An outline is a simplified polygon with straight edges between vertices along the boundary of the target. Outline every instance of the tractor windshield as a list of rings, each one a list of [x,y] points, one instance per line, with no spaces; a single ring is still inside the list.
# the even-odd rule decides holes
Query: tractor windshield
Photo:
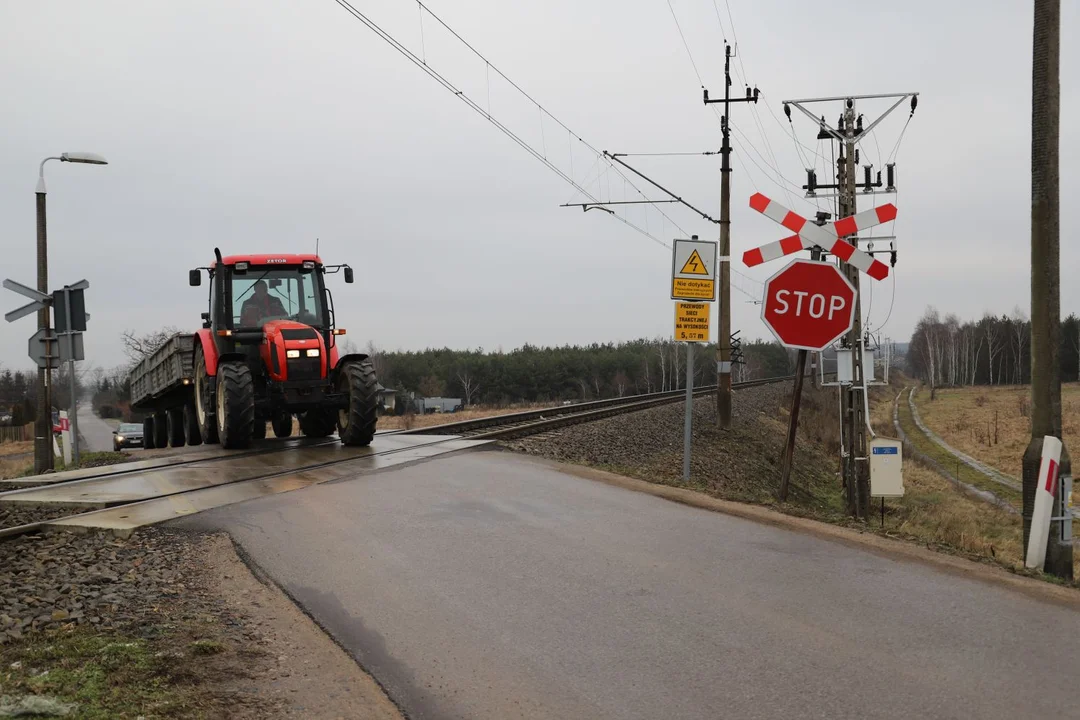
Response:
[[[318,327],[322,326],[324,316],[319,277],[315,272],[301,273],[298,267],[275,267],[266,269],[256,266],[244,274],[231,274],[231,313],[233,328],[259,328],[268,320],[287,319]]]

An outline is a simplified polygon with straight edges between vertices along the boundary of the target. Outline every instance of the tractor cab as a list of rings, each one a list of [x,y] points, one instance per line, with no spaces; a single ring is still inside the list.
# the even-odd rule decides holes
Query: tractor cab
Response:
[[[228,429],[222,424],[230,414],[228,394],[221,391],[232,375],[244,368],[236,382],[251,386],[251,403],[243,398],[237,411],[253,419],[240,421],[257,438],[265,435],[266,422],[270,420],[278,437],[291,434],[293,414],[299,415],[303,433],[316,437],[332,434],[336,415],[339,433],[348,426],[354,389],[365,396],[357,399],[367,405],[366,389],[351,388],[349,378],[373,376],[367,356],[340,354],[336,338],[346,331],[336,328],[332,296],[324,281],[326,275],[343,271],[345,283],[353,283],[353,270],[347,265],[326,266],[317,255],[246,255],[224,256],[216,250],[216,261],[208,267],[189,271],[190,285],[201,286],[203,270],[210,276],[209,305],[194,349],[195,409],[202,422],[210,427],[209,417],[215,418],[219,432]],[[344,432],[342,440],[367,440],[348,444],[367,444],[374,431],[374,422],[363,431]],[[366,409],[361,412],[365,426],[369,424]]]

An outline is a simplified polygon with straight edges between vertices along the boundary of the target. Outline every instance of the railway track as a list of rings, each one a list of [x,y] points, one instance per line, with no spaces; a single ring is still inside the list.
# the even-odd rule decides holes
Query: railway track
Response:
[[[158,522],[183,514],[355,474],[368,467],[377,468],[474,446],[483,442],[518,438],[617,415],[685,401],[685,389],[610,399],[488,417],[415,429],[379,433],[373,448],[344,448],[335,440],[287,442],[281,446],[224,454],[202,454],[197,458],[160,458],[106,471],[95,467],[92,474],[65,479],[46,485],[0,493],[0,503],[28,507],[56,506],[61,512],[58,517],[0,529],[0,539],[38,531],[50,524],[69,524],[119,508],[131,508],[133,515],[150,505],[169,505]],[[735,390],[793,380],[794,375],[733,384]],[[715,384],[694,390],[695,398],[715,392]],[[175,510],[183,504],[195,509]],[[332,455],[327,457],[327,446],[333,446]],[[74,511],[68,515],[61,514],[67,509]]]

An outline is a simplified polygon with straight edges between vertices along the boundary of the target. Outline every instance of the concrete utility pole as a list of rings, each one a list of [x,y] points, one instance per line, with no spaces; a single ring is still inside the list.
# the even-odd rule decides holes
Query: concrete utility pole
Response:
[[[1051,435],[1062,440],[1061,384],[1059,358],[1060,329],[1059,215],[1060,27],[1060,0],[1034,0],[1031,161],[1031,361],[1032,385],[1031,440],[1022,461],[1023,530],[1025,555],[1028,546],[1044,436]],[[1062,541],[1062,521],[1053,521],[1050,526],[1044,571],[1065,578],[1073,578],[1073,551],[1071,541]],[[1063,445],[1059,465],[1059,486],[1071,473],[1071,461],[1067,449]],[[1063,517],[1066,511],[1059,491],[1052,513],[1052,517]]]
[[[853,383],[843,391],[843,406],[845,423],[846,463],[845,481],[848,513],[859,518],[867,518],[869,511],[869,479],[864,410],[857,392],[866,390],[864,386],[862,354],[863,349],[860,283],[860,271],[850,264],[842,263],[843,271],[856,290],[854,323],[848,337],[848,343],[853,353]],[[856,175],[855,171],[856,117],[853,99],[847,99],[844,104],[842,131],[844,136],[844,152],[838,161],[837,182],[839,189],[839,207],[838,220],[856,214]],[[847,236],[847,240],[858,248],[858,236]]]
[[[790,107],[796,108],[820,127],[819,139],[835,140],[840,143],[840,156],[837,161],[835,184],[817,184],[814,170],[808,169],[807,197],[814,196],[818,189],[836,189],[838,201],[838,221],[856,214],[856,197],[859,183],[855,170],[858,160],[857,143],[902,103],[910,98],[912,118],[917,104],[918,92],[820,98],[784,101],[784,110],[790,121]],[[854,265],[840,261],[840,268],[856,290],[854,324],[844,343],[853,355],[852,383],[841,389],[841,425],[844,443],[842,462],[846,509],[851,516],[866,519],[869,514],[869,462],[867,454],[867,419],[863,399],[858,393],[866,393],[868,380],[863,373],[863,357],[865,346],[859,291],[861,280],[860,272]],[[819,118],[804,106],[814,103],[828,103],[843,101],[843,109],[836,129],[830,126],[823,115]],[[893,100],[892,105],[866,126],[855,105],[859,100]],[[863,192],[869,194],[882,185],[879,172],[877,182],[870,181],[870,167],[866,165]],[[883,192],[894,193],[892,164],[888,164],[889,183]],[[860,242],[856,233],[842,238],[857,248]],[[895,251],[890,249],[891,261],[895,265]]]
[[[731,294],[730,271],[730,172],[730,104],[734,102],[757,102],[759,94],[756,88],[752,91],[747,88],[745,97],[730,98],[731,78],[730,73],[731,45],[725,45],[725,91],[723,100],[709,100],[708,90],[704,90],[704,104],[724,103],[724,110],[721,118],[722,142],[720,238],[718,251],[719,255],[719,303],[717,373],[717,401],[718,423],[721,428],[729,428],[731,424],[732,406],[731,375],[731,317],[730,298]]]

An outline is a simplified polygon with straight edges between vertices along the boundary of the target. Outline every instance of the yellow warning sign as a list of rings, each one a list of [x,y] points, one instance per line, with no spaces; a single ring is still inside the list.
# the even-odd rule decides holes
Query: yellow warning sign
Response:
[[[695,279],[679,278],[677,277],[672,279],[672,297],[699,300],[712,300],[716,297],[715,288],[715,281],[711,279]]]
[[[709,303],[688,303],[676,302],[675,307],[675,327],[674,340],[681,342],[709,342],[709,307]]]
[[[685,262],[679,273],[684,274],[702,275],[708,277],[710,274],[705,264],[702,260],[696,248]]]

